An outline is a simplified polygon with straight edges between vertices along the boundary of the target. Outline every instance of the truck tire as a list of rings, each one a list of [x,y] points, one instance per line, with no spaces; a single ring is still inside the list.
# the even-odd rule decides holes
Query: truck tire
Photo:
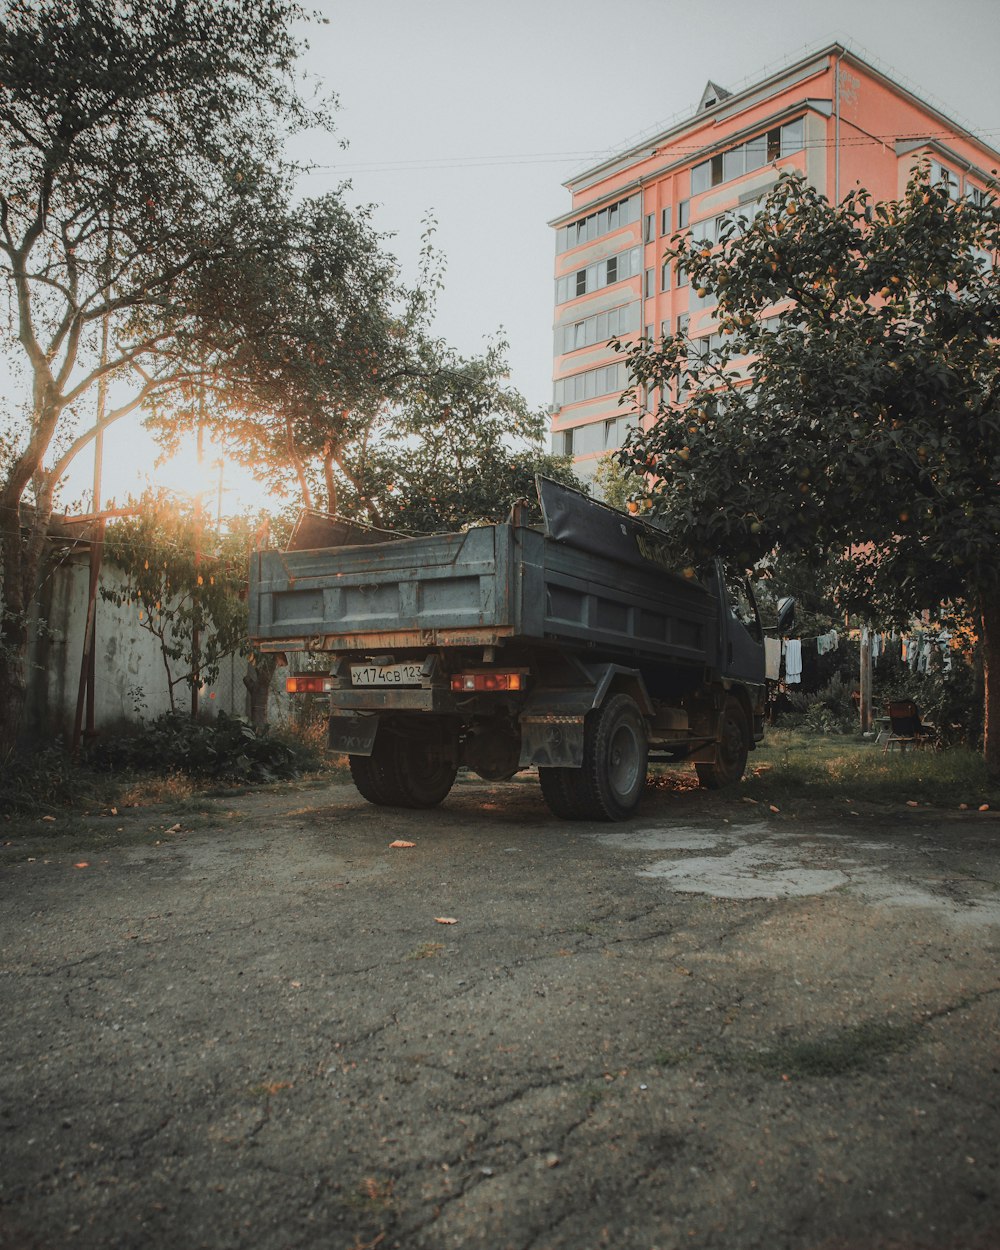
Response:
[[[348,759],[353,782],[361,795],[370,802],[380,806],[402,806],[402,799],[392,773],[386,765],[385,752],[375,750],[371,756],[349,755]]]
[[[392,732],[388,726],[382,726],[377,734],[371,757],[349,755],[349,763],[353,781],[364,798],[377,805],[416,808],[428,808],[438,805],[450,792],[457,773],[457,766],[444,760],[429,760],[426,741]]]
[[[539,779],[543,796],[551,812],[559,818],[573,820],[591,818],[592,802],[583,769],[563,767],[539,768]]]
[[[717,750],[717,759],[715,763],[697,763],[695,767],[702,788],[717,789],[737,784],[744,775],[750,746],[750,731],[746,715],[742,706],[736,698],[728,696],[723,709],[722,728]]]
[[[613,821],[627,820],[635,813],[645,788],[648,756],[648,742],[645,723],[637,704],[629,695],[619,694],[611,697],[587,719],[584,746],[584,763],[582,768],[539,769],[539,774],[543,795],[554,814],[562,818]]]

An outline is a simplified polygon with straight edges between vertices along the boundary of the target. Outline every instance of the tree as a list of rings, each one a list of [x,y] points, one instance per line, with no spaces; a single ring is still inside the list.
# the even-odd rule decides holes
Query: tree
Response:
[[[688,235],[674,237],[667,255],[684,270],[699,297],[718,296],[715,334],[690,341],[678,336],[626,345],[631,379],[649,398],[642,427],[623,454],[625,462],[647,474],[653,505],[695,561],[723,552],[749,567],[777,548],[820,569],[830,561],[832,590],[840,607],[886,625],[940,604],[964,604],[976,620],[985,669],[985,758],[992,776],[1000,775],[1000,291],[993,266],[1000,246],[1000,212],[991,194],[955,200],[919,167],[900,201],[877,203],[862,189],[835,206],[797,176],[783,176],[755,217],[733,217],[714,248]]]
[[[420,279],[414,288],[403,285],[396,262],[371,227],[367,209],[349,211],[339,193],[305,202],[287,216],[285,249],[231,279],[248,290],[236,303],[245,313],[238,367],[213,385],[205,418],[229,455],[252,469],[277,495],[297,495],[302,505],[384,526],[429,530],[455,527],[473,519],[498,519],[519,495],[532,494],[534,473],[568,474],[567,464],[542,452],[546,422],[509,383],[505,341],[498,335],[479,356],[463,357],[432,331],[436,295],[443,282],[443,263],[433,244],[433,225],[425,233]],[[194,419],[192,405],[181,405],[156,424],[177,433]]]
[[[216,681],[224,658],[249,652],[246,623],[247,558],[250,538],[246,525],[230,525],[225,534],[209,532],[202,510],[192,503],[183,507],[163,493],[148,493],[140,500],[136,516],[110,524],[105,537],[105,558],[124,573],[124,580],[101,591],[102,597],[118,606],[129,605],[136,610],[140,627],[155,637],[160,649],[171,711],[176,710],[175,688]]]
[[[30,401],[0,460],[0,759],[11,749],[23,705],[28,608],[34,596],[54,494],[69,462],[101,429],[184,382],[192,386],[237,347],[230,324],[212,316],[229,299],[228,278],[275,247],[274,226],[288,197],[288,171],[280,150],[289,129],[327,119],[303,106],[289,83],[297,48],[289,29],[303,14],[293,0],[4,0],[0,12],[0,267]],[[80,431],[84,403],[97,395],[97,423]]]

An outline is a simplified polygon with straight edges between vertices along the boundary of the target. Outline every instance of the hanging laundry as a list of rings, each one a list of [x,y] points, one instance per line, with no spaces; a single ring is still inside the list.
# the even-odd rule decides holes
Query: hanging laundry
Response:
[[[787,684],[797,684],[801,682],[802,666],[802,655],[801,640],[787,640],[784,644],[785,670],[785,680]]]
[[[831,630],[824,634],[817,637],[816,642],[818,655],[823,655],[836,650],[838,646],[838,636],[836,630]]]
[[[765,666],[765,676],[767,680],[777,681],[780,676],[781,657],[782,651],[781,640],[767,636],[764,640]]]

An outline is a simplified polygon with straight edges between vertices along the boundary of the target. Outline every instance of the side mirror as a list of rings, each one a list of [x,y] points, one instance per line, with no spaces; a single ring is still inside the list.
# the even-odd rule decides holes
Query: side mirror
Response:
[[[778,635],[783,635],[793,628],[795,618],[795,599],[791,597],[783,597],[777,603],[777,612],[776,631]]]

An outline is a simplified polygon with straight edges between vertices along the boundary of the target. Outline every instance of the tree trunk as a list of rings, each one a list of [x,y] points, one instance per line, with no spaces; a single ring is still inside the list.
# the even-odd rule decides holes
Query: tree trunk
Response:
[[[27,633],[21,614],[2,606],[0,625],[0,769],[7,763],[17,742],[18,733],[23,717],[26,700],[25,668],[27,647]]]
[[[272,678],[276,667],[276,656],[266,654],[257,656],[255,661],[248,661],[246,673],[243,678],[243,683],[248,692],[249,718],[255,729],[262,730],[266,727],[268,702]]]
[[[981,642],[984,682],[984,756],[990,780],[1000,781],[1000,593],[991,591],[980,599]]]
[[[51,508],[50,494],[43,492],[33,512],[29,514],[25,533],[22,532],[20,500],[10,490],[0,496],[0,566],[3,572],[0,587],[0,765],[9,758],[18,740],[27,697],[28,614],[36,593]]]

